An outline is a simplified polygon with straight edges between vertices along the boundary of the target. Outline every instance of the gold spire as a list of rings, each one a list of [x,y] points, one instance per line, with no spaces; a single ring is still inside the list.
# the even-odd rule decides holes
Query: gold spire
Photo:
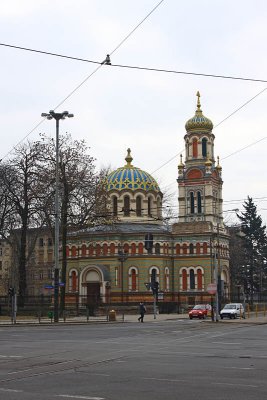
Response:
[[[197,108],[196,113],[200,113],[202,114],[200,99],[200,93],[201,92],[197,91],[196,96],[198,97],[197,104]]]
[[[184,166],[182,159],[183,155],[182,157],[182,154],[180,154],[180,165],[179,163],[178,168],[183,168]]]
[[[216,168],[219,170],[222,170],[222,166],[221,168],[219,161],[219,156],[217,156],[217,164]]]
[[[125,159],[127,163],[126,167],[130,168],[131,166],[132,168],[132,164],[131,163],[133,159],[131,155],[131,150],[129,147],[127,150],[127,157],[126,155]]]

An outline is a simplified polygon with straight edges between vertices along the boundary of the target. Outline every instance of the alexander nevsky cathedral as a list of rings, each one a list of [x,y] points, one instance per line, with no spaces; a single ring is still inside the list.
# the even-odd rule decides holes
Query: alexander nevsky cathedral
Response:
[[[123,166],[110,173],[107,178],[108,208],[114,217],[114,223],[81,230],[69,235],[67,250],[67,266],[66,301],[71,302],[78,298],[84,301],[101,304],[112,303],[132,304],[142,301],[151,302],[153,297],[151,282],[157,282],[158,302],[179,305],[210,301],[211,294],[207,290],[208,285],[216,281],[215,272],[219,274],[221,294],[226,300],[229,293],[229,236],[223,221],[222,203],[222,169],[214,153],[214,145],[213,122],[202,113],[199,93],[197,93],[197,104],[195,114],[186,122],[184,139],[185,149],[185,158],[180,157],[177,173],[179,220],[171,226],[164,224],[162,213],[163,194],[155,179],[149,173],[134,165],[132,151],[128,149]]]

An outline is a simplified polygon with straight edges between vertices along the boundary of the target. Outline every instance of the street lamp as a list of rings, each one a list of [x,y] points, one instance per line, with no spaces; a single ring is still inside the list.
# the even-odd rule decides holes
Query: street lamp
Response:
[[[121,300],[122,304],[124,299],[123,297],[124,293],[124,281],[123,283],[124,277],[123,271],[124,265],[124,261],[126,261],[128,257],[128,253],[124,251],[122,251],[119,247],[118,252],[118,260],[120,261],[121,265],[121,275],[120,273],[121,279]]]
[[[68,118],[75,117],[67,111],[61,113],[57,113],[52,110],[50,110],[48,114],[46,113],[42,113],[41,116],[49,120],[56,119],[56,169],[55,176],[56,174],[55,189],[55,243],[54,256],[55,260],[54,275],[54,322],[59,322],[59,121]]]

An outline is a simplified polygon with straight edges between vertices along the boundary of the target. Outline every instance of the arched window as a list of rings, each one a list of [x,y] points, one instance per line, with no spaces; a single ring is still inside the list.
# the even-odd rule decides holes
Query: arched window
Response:
[[[107,255],[108,253],[108,246],[105,242],[103,245],[103,255]]]
[[[152,217],[150,216],[152,216],[151,209],[151,197],[148,197],[148,216]]]
[[[137,196],[136,201],[136,216],[140,217],[142,214],[142,205],[141,196]]]
[[[197,193],[197,212],[200,213],[202,212],[202,206],[201,193],[199,190]]]
[[[204,138],[202,140],[202,155],[203,157],[207,157],[207,140],[208,139]]]
[[[69,288],[70,292],[77,292],[77,286],[78,280],[78,276],[76,271],[71,271],[71,273],[69,277]]]
[[[70,282],[70,291],[72,292],[76,292],[77,290],[77,275],[76,271],[72,271],[71,273]]]
[[[127,194],[124,198],[124,207],[123,212],[124,210],[124,216],[130,216],[130,198]]]
[[[196,254],[200,254],[200,243],[196,243]]]
[[[86,246],[84,243],[81,248],[81,250],[82,256],[86,256]]]
[[[134,255],[136,254],[136,245],[137,244],[133,243],[131,245],[131,254]]]
[[[89,247],[89,256],[92,256],[94,253],[94,248],[92,244],[90,244]]]
[[[207,254],[207,244],[205,241],[203,244],[203,254]]]
[[[165,268],[164,284],[164,287],[166,291],[169,291],[169,268]]]
[[[189,252],[190,254],[194,254],[194,245],[191,243],[190,242],[189,248]]]
[[[129,246],[126,242],[123,246],[123,249],[124,253],[129,253]]]
[[[129,272],[129,290],[134,291],[138,290],[137,289],[137,273],[135,268],[131,268]]]
[[[195,289],[195,274],[194,269],[190,269],[189,276],[190,285],[190,289]]]
[[[157,270],[154,268],[152,268],[151,273],[151,282],[155,282],[157,279],[156,280],[157,276]]]
[[[66,257],[69,257],[69,246],[66,246]]]
[[[110,245],[110,254],[113,255],[115,254],[115,245],[116,244],[112,243]]]
[[[194,214],[195,210],[195,204],[194,193],[192,192],[190,192],[190,213],[193,214]]]
[[[181,250],[181,248],[180,244],[176,244],[176,254],[179,255]]]
[[[76,257],[77,253],[76,247],[74,246],[72,246],[71,251],[71,255],[72,257]]]
[[[96,247],[96,254],[97,256],[101,254],[101,248],[100,244],[97,244]]]
[[[184,269],[182,272],[182,290],[187,290],[187,271]]]
[[[202,290],[202,271],[199,267],[199,269],[197,269],[197,288],[198,290]]]
[[[116,216],[118,215],[118,201],[116,196],[114,196],[113,199],[113,215]]]
[[[138,252],[139,254],[143,254],[143,244],[141,241],[138,245]]]
[[[183,254],[187,254],[187,245],[185,242],[183,245]]]
[[[198,157],[198,141],[195,137],[193,140],[193,157],[196,158]]]
[[[155,254],[160,254],[160,244],[159,243],[155,243]]]

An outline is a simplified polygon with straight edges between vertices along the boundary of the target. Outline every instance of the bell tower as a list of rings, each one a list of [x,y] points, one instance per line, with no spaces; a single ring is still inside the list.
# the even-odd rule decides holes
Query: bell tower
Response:
[[[179,213],[178,222],[198,222],[203,221],[210,222],[214,225],[223,225],[222,204],[222,186],[223,182],[221,177],[222,169],[219,163],[219,157],[217,157],[217,163],[215,162],[214,149],[214,141],[215,137],[212,132],[213,126],[212,121],[203,115],[201,108],[200,97],[200,93],[197,91],[197,108],[193,117],[187,121],[185,125],[186,133],[184,137],[185,145],[185,157],[183,162],[182,154],[180,157],[180,162],[178,166],[178,191]]]

